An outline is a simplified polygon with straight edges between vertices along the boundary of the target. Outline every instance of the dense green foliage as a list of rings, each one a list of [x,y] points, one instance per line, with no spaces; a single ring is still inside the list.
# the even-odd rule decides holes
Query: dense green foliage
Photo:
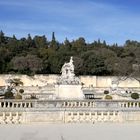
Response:
[[[11,91],[7,91],[4,96],[4,99],[13,99],[14,97],[12,92]]]
[[[45,36],[34,36],[33,39],[30,35],[26,38],[17,39],[15,36],[11,37],[6,37],[2,31],[0,33],[0,74],[9,73],[26,74],[30,75],[39,74],[59,74],[62,66],[65,62],[69,62],[70,56],[74,56],[75,73],[78,75],[112,75],[140,75],[140,42],[127,40],[123,47],[116,44],[112,45],[107,45],[105,41],[101,42],[100,40],[90,43],[86,43],[85,38],[81,37],[75,40],[71,41],[67,39],[62,43],[58,42],[55,37],[54,32],[52,35],[52,40],[49,42]]]
[[[107,95],[106,94],[105,99],[110,100],[112,100],[113,99],[111,95]]]
[[[132,93],[131,96],[132,99],[139,99],[139,94],[137,93]]]
[[[106,90],[105,89],[104,94],[109,94],[109,92],[110,91]]]

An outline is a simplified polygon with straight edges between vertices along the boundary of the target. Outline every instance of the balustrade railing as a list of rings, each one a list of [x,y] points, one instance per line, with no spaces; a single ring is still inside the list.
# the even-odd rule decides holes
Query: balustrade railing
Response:
[[[38,100],[0,100],[0,108],[125,108],[123,109],[132,108],[140,108],[140,101],[135,101],[131,100],[125,101],[126,100],[120,101],[114,100],[110,101],[104,100],[40,100],[42,101]]]

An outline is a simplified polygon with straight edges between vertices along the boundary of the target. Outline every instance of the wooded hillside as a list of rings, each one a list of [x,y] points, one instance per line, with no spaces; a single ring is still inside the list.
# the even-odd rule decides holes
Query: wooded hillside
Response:
[[[54,33],[52,33],[52,39],[50,42],[45,35],[41,36],[37,36],[31,37],[29,33],[26,38],[17,39],[16,36],[10,37],[5,36],[1,30],[0,35],[0,74],[4,74],[13,73],[33,75],[34,74],[56,74],[60,73],[61,68],[64,63],[69,61],[71,55],[74,57],[75,73],[78,75],[106,75],[110,76],[117,75],[131,75],[140,76],[140,42],[135,41],[127,40],[123,46],[118,46],[117,44],[111,45],[107,45],[105,41],[101,42],[100,40],[94,41],[91,43],[87,43],[83,37],[79,37],[78,39],[71,41],[67,39],[62,43],[58,42],[56,38]]]

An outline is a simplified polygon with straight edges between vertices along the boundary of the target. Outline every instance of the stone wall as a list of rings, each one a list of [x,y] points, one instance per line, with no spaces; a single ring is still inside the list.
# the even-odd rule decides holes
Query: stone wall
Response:
[[[56,83],[59,76],[60,75],[37,75],[33,76],[21,75],[0,75],[0,86],[5,86],[5,80],[11,78],[11,79],[16,78],[20,78],[21,80],[24,84],[24,86],[45,86],[49,84],[53,84]],[[112,81],[116,80],[118,78],[113,76],[112,77],[110,76],[79,76],[80,79],[83,84],[84,82],[84,86],[87,87],[93,87],[102,88],[100,87],[104,88],[111,87],[112,85]],[[140,83],[136,80],[132,78],[130,79],[131,78],[127,79],[123,81],[123,80],[119,82],[118,87],[129,87],[129,88],[133,87],[138,88],[140,87]]]

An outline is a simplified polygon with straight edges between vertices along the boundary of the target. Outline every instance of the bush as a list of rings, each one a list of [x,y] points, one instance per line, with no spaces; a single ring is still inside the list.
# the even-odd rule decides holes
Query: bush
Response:
[[[113,99],[111,95],[106,95],[105,98],[106,99],[112,100]]]
[[[12,92],[11,91],[7,91],[4,95],[4,99],[13,99],[14,97]]]
[[[18,93],[15,97],[15,99],[22,99],[22,96],[19,94]]]
[[[139,94],[137,93],[132,93],[131,96],[131,98],[137,100],[135,99],[139,99]]]
[[[110,91],[106,90],[105,89],[104,94],[109,94],[109,92]]]
[[[21,89],[20,88],[19,93],[23,93],[24,91],[25,90]]]

